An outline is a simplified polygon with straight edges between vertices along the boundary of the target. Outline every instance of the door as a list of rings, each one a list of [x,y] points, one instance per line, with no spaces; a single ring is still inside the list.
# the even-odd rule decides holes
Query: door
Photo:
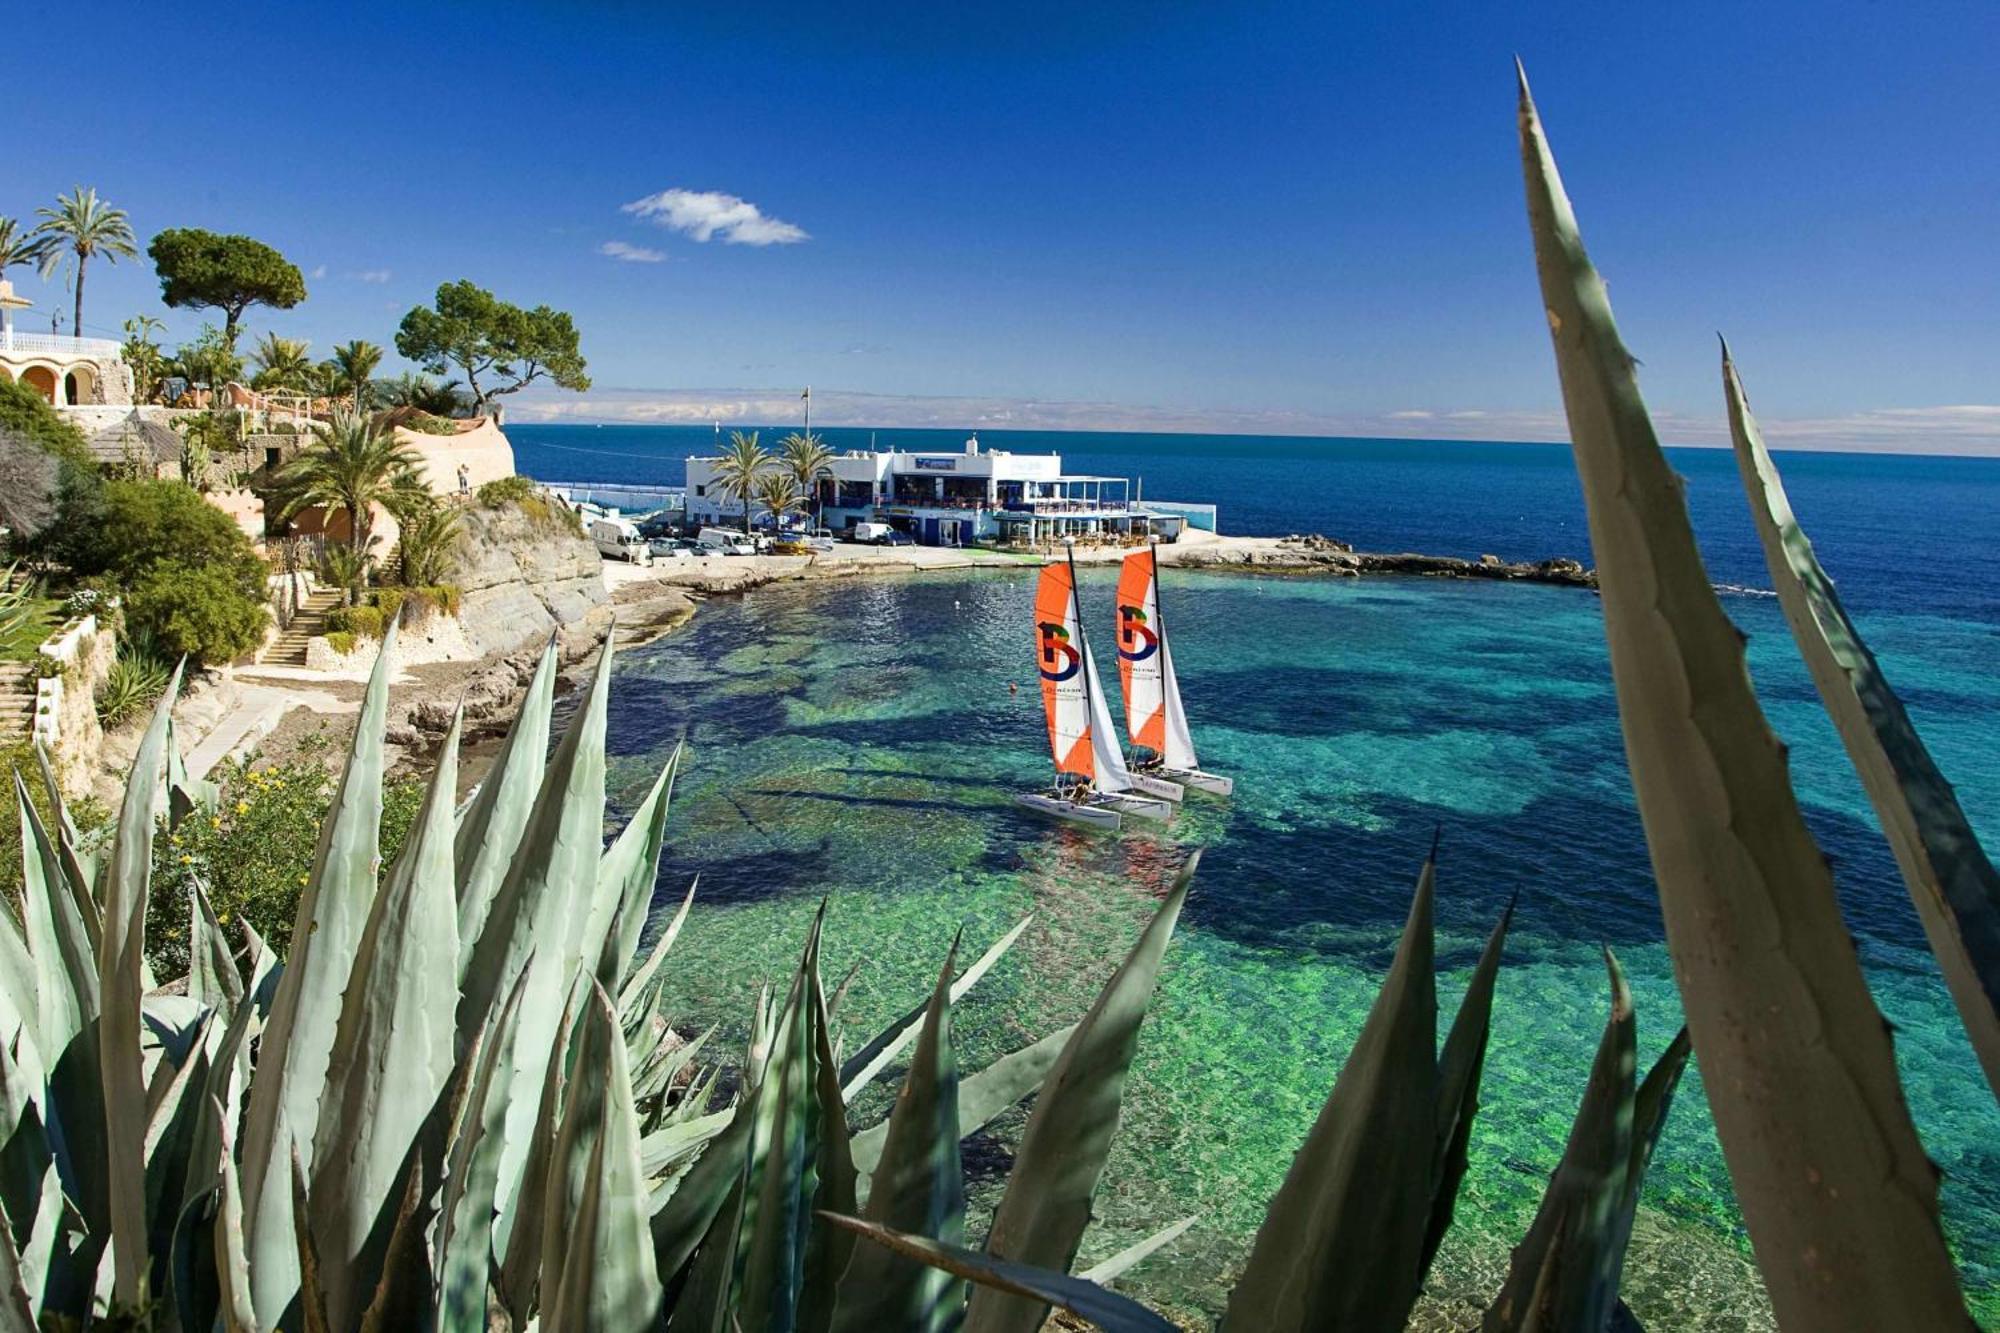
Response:
[[[935,518],[923,518],[922,540],[925,545],[934,546],[939,545],[939,520]]]

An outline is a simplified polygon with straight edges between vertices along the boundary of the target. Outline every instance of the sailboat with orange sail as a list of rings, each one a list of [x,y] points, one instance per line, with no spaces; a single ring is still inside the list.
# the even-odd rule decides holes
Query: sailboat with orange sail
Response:
[[[1135,793],[1085,634],[1077,600],[1073,563],[1053,562],[1043,567],[1037,587],[1034,618],[1035,656],[1042,689],[1050,745],[1056,773],[1051,791],[1017,796],[1017,804],[1048,817],[1108,831],[1119,830],[1124,816],[1164,821],[1173,813],[1170,804]]]
[[[1132,775],[1141,790],[1152,791],[1150,783],[1191,788],[1221,797],[1233,793],[1233,778],[1201,771],[1182,704],[1161,606],[1156,546],[1149,546],[1124,558],[1117,590],[1117,626],[1115,639],[1128,735],[1144,757],[1132,766]]]

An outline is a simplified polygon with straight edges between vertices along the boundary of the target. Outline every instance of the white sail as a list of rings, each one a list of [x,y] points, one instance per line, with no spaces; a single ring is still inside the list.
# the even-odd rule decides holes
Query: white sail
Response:
[[[1167,635],[1159,603],[1157,552],[1152,548],[1125,557],[1118,586],[1117,647],[1129,735],[1134,743],[1157,751],[1166,769],[1195,770],[1198,766],[1171,659]]]
[[[1081,645],[1089,699],[1091,744],[1095,760],[1096,773],[1094,785],[1101,792],[1112,793],[1130,790],[1132,783],[1109,711],[1095,662],[1085,637]],[[1081,633],[1080,618],[1077,625]]]
[[[1164,727],[1162,754],[1163,765],[1168,769],[1190,771],[1200,769],[1183,707],[1166,635],[1162,630],[1159,656],[1162,682]]]

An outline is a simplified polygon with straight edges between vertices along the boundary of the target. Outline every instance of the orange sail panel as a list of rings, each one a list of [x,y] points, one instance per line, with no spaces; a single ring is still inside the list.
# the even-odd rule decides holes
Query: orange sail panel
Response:
[[[1036,596],[1034,621],[1035,657],[1040,679],[1053,759],[1057,771],[1076,775],[1088,782],[1096,778],[1091,732],[1089,701],[1085,692],[1083,636],[1077,621],[1071,571],[1067,565],[1057,561],[1042,568]]]
[[[1166,733],[1162,666],[1163,658],[1156,590],[1156,560],[1151,548],[1125,556],[1116,593],[1117,619],[1115,643],[1128,733],[1133,743],[1163,753]]]

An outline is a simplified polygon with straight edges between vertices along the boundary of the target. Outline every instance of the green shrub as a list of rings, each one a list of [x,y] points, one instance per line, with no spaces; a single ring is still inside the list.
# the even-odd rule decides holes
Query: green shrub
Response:
[[[386,625],[396,621],[406,599],[406,590],[398,587],[377,588],[367,595],[368,604],[380,612],[380,623]]]
[[[117,726],[138,714],[158,699],[170,681],[170,666],[148,655],[128,652],[113,663],[95,696],[95,708],[100,724],[107,728]]]
[[[343,631],[335,630],[323,635],[330,649],[338,655],[345,656],[353,652],[358,642],[356,634],[351,631]]]
[[[239,570],[211,565],[184,566],[164,561],[151,566],[128,586],[125,605],[127,621],[134,631],[150,636],[166,654],[210,666],[225,664],[255,649],[262,639],[269,613],[261,597],[262,576],[245,579]]]
[[[179,976],[187,971],[188,885],[200,881],[223,924],[232,928],[237,918],[245,919],[279,952],[287,950],[300,892],[310,873],[319,825],[327,813],[333,790],[332,774],[315,759],[256,769],[232,762],[213,775],[219,791],[213,811],[199,810],[156,838],[153,850],[153,885],[147,923],[147,953],[161,977]],[[405,837],[421,799],[422,786],[412,780],[387,784],[382,806],[382,866],[387,867]]]
[[[456,584],[442,583],[408,590],[411,597],[420,606],[455,618],[460,613],[462,602],[462,591]]]
[[[81,431],[58,414],[37,392],[9,381],[0,381],[0,458],[4,458],[7,480],[5,494],[0,496],[0,522],[12,530],[11,539],[23,552],[68,563],[68,548],[87,527],[74,526],[70,520],[84,523],[95,509],[102,485],[96,462]]]
[[[442,436],[454,435],[458,433],[455,423],[448,419],[437,416],[427,412],[418,411],[399,423],[409,429],[421,433]]]
[[[30,664],[33,676],[38,680],[43,680],[63,677],[69,674],[69,664],[44,652],[38,652]]]
[[[87,551],[70,564],[82,576],[107,574],[125,583],[153,565],[164,561],[188,567],[223,566],[239,576],[257,580],[259,600],[264,567],[252,544],[233,520],[184,483],[168,481],[115,481],[104,484],[103,512],[96,530],[88,536]]]
[[[53,816],[32,742],[23,737],[0,743],[0,778],[11,782],[11,774],[20,773],[33,808],[46,824]],[[22,883],[21,831],[18,802],[11,798],[0,801],[0,890],[14,907],[19,908]],[[68,812],[88,846],[98,845],[109,832],[110,811],[93,796],[69,801]]]
[[[476,498],[481,506],[491,509],[501,509],[535,496],[538,488],[530,478],[516,474],[484,483],[476,489]]]
[[[386,620],[380,607],[365,604],[356,606],[337,608],[327,614],[326,621],[328,630],[332,633],[346,633],[357,637],[380,638]]]

